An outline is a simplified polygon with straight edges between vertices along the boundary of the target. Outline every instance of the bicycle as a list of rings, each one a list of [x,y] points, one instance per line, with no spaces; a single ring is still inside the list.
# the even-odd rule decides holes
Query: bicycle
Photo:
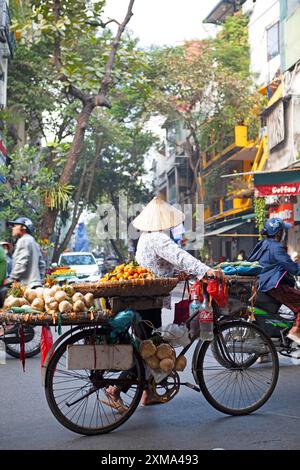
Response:
[[[143,390],[148,387],[163,403],[173,399],[179,391],[182,384],[198,392],[202,392],[207,401],[217,410],[230,415],[245,415],[257,410],[269,399],[275,388],[278,378],[279,367],[277,354],[273,343],[259,327],[244,320],[220,321],[217,312],[214,319],[214,339],[210,342],[198,341],[192,357],[192,374],[197,385],[181,381],[178,372],[173,371],[157,384],[152,375],[146,380],[144,364],[138,351],[135,327],[117,334],[110,325],[89,326],[85,327],[79,326],[68,331],[56,341],[49,352],[43,367],[45,392],[48,404],[56,419],[64,426],[76,433],[87,435],[95,435],[109,432],[119,427],[132,416],[140,401]],[[116,385],[121,391],[122,402],[125,408],[121,411],[106,405],[107,399],[106,389],[111,385]],[[263,353],[269,353],[272,361],[267,364],[258,364],[257,358]],[[189,344],[182,349],[179,355],[183,355],[198,338],[192,338]],[[118,366],[114,356],[122,357],[122,367]],[[127,371],[126,377],[122,376],[122,371]]]

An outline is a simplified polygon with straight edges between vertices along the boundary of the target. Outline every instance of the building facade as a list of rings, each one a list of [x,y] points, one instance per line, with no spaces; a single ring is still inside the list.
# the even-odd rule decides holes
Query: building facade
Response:
[[[13,35],[10,30],[11,15],[8,1],[0,0],[0,110],[5,109],[7,104],[7,90],[8,70],[9,62],[12,58],[15,45],[14,33]],[[0,184],[5,184],[5,178],[1,172],[1,168],[7,164],[7,153],[6,144],[4,136],[4,123],[0,120]],[[0,221],[0,231],[4,230],[5,226],[4,221]]]

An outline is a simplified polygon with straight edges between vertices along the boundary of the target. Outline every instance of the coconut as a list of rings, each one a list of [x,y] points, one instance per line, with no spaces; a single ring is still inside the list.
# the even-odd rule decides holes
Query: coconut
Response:
[[[27,288],[24,293],[24,297],[31,303],[37,296],[37,294],[36,290],[29,288]]]
[[[19,305],[21,306],[25,305],[29,305],[29,302],[24,298],[19,298]]]
[[[57,312],[58,310],[58,305],[59,305],[57,301],[56,302],[54,298],[52,298],[52,302],[46,303],[46,311],[52,311]]]
[[[61,287],[58,285],[53,285],[50,289],[50,291],[54,294],[59,291],[61,291]]]
[[[85,304],[89,307],[94,306],[94,297],[92,293],[88,293],[84,295],[84,300]]]
[[[76,300],[78,301],[74,302],[73,306],[73,310],[76,312],[82,312],[86,310],[86,306],[84,302],[81,300]]]
[[[11,297],[12,298],[8,298],[5,300],[4,307],[10,309],[12,307],[19,307],[20,305],[20,300],[19,298]]]
[[[175,370],[178,371],[183,371],[185,369],[187,362],[185,356],[181,355],[179,356],[178,356],[175,362]]]
[[[50,290],[52,289],[49,288],[45,288],[43,293],[43,297],[46,302],[46,298],[52,297],[53,299],[54,295],[54,292]]]
[[[72,296],[72,302],[74,303],[78,300],[82,300],[83,302],[84,297],[82,293],[78,292],[76,293]]]
[[[156,353],[156,347],[151,340],[144,340],[146,341],[142,341],[140,347],[140,353],[143,359],[145,359],[152,356]]]
[[[54,296],[55,300],[59,302],[59,303],[67,299],[67,295],[64,291],[60,290],[61,291],[57,291]]]
[[[70,302],[63,300],[64,301],[60,302],[58,307],[60,312],[63,313],[68,313],[72,311],[72,306]]]
[[[31,304],[32,308],[39,310],[44,310],[45,306],[44,300],[40,298],[36,298],[36,300],[35,298]]]
[[[36,297],[37,297],[43,300],[44,298],[44,288],[40,287],[39,287],[35,289],[34,289],[36,293]]]
[[[159,359],[171,358],[171,360],[174,356],[174,351],[172,347],[168,344],[165,343],[161,344],[157,347],[157,351],[156,354]]]
[[[173,360],[169,358],[164,358],[166,359],[162,359],[159,364],[159,368],[164,372],[168,372],[172,370],[173,369],[175,365],[174,360]]]
[[[160,360],[158,359],[156,355],[154,355],[145,359],[146,364],[152,369],[159,369],[160,364]]]

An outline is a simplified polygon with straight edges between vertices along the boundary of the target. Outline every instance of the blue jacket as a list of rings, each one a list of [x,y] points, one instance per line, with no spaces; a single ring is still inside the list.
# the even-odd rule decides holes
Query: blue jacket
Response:
[[[266,238],[257,244],[248,258],[250,262],[258,261],[263,268],[259,276],[259,290],[265,292],[271,289],[276,288],[285,275],[285,274],[289,273],[293,275],[300,275],[300,265],[292,260],[283,247],[279,242],[271,238]]]

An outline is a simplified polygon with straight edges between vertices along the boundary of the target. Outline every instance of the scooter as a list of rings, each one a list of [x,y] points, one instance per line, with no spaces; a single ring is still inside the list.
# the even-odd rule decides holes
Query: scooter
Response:
[[[295,318],[294,313],[287,307],[276,301],[275,299],[264,292],[257,292],[257,294],[254,306],[248,306],[247,310],[250,315],[254,315],[255,323],[263,329],[272,340],[277,350],[281,355],[298,359],[300,359],[300,347],[286,336],[288,332],[293,325]]]

